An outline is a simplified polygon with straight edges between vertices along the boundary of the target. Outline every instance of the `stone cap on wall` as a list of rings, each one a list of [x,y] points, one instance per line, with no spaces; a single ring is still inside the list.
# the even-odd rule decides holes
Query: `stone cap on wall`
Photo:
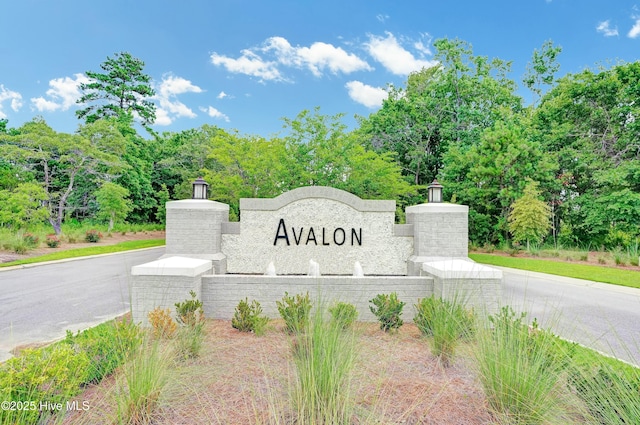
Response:
[[[357,196],[342,190],[324,186],[306,186],[289,191],[274,198],[240,198],[240,211],[246,210],[263,211],[276,211],[291,203],[302,199],[315,198],[322,198],[334,200],[345,204],[359,211],[374,212],[395,212],[397,203],[393,200],[364,200]]]
[[[406,208],[406,214],[415,213],[427,212],[434,213],[468,213],[469,206],[463,205],[447,203],[424,203],[422,204],[414,205]]]
[[[131,271],[131,275],[136,276],[146,275],[157,276],[183,276],[194,277],[207,272],[212,269],[212,264],[211,260],[207,260],[175,256],[172,256],[132,267]]]
[[[422,270],[432,276],[448,279],[502,279],[503,275],[501,270],[496,269],[476,263],[470,260],[456,259],[442,259],[442,260],[423,262]]]
[[[184,200],[170,201],[166,203],[166,209],[205,209],[214,210],[229,211],[229,205],[215,201],[198,199],[188,199]]]

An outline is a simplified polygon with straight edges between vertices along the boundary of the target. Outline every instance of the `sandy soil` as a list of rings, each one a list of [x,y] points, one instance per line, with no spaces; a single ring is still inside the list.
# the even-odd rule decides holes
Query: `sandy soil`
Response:
[[[265,335],[260,337],[232,329],[230,321],[210,320],[207,326],[207,339],[200,358],[180,364],[173,374],[153,424],[292,424],[289,394],[295,374],[291,357],[292,337],[286,334],[280,321]],[[355,408],[351,424],[426,424],[475,425],[493,423],[485,398],[473,371],[471,355],[468,347],[461,347],[461,353],[449,367],[444,368],[430,352],[428,341],[422,337],[414,324],[404,324],[398,333],[390,334],[381,331],[377,323],[357,323],[357,359],[352,385]],[[88,402],[91,408],[67,418],[64,424],[88,424],[103,421],[115,413],[116,379],[111,378],[99,386],[89,388],[76,399]]]

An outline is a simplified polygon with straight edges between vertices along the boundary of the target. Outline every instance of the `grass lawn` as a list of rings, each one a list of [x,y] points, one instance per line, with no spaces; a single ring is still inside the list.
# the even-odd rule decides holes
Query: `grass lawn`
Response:
[[[165,239],[143,239],[139,240],[127,241],[109,245],[97,245],[94,247],[71,249],[55,252],[48,254],[26,258],[6,263],[0,263],[0,267],[5,267],[43,262],[88,256],[127,251],[131,250],[155,247],[165,245]]]
[[[575,264],[570,262],[524,258],[520,258],[497,255],[477,253],[470,253],[469,257],[473,260],[479,263],[525,270],[593,281],[606,283],[636,288],[640,288],[640,272],[615,268],[581,264]]]

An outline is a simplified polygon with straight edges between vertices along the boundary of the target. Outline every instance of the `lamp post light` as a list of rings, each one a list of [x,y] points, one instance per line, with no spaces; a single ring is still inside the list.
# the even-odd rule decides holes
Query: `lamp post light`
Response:
[[[208,185],[206,181],[199,176],[192,184],[193,188],[192,195],[192,199],[204,199],[204,200],[208,199],[207,193],[208,189]]]
[[[432,183],[428,186],[428,202],[431,203],[441,203],[442,201],[442,192],[443,186],[436,180],[438,179],[434,179]]]

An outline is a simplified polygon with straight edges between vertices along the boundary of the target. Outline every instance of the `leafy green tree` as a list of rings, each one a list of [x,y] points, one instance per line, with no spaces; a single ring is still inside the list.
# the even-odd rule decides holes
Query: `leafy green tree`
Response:
[[[117,117],[123,114],[131,114],[137,116],[141,121],[144,127],[154,123],[156,106],[148,98],[154,96],[155,92],[150,84],[151,78],[143,72],[144,62],[134,57],[130,53],[122,52],[115,54],[113,58],[109,57],[100,66],[104,72],[97,72],[87,71],[86,75],[92,81],[79,84],[83,94],[76,102],[80,104],[88,104],[90,105],[75,112],[78,117],[88,123],[107,117]]]
[[[435,57],[439,65],[410,74],[405,88],[392,87],[381,109],[362,121],[360,131],[369,141],[369,145],[377,152],[394,152],[403,174],[409,177],[413,184],[425,186],[438,176],[444,165],[443,158],[452,146],[458,146],[463,153],[477,143],[484,129],[491,127],[500,117],[498,111],[501,106],[517,111],[521,109],[521,99],[515,95],[515,83],[506,77],[511,65],[501,60],[474,55],[470,44],[460,40],[440,39],[433,43],[437,51]]]
[[[531,132],[551,156],[557,158],[558,168],[556,177],[558,184],[553,196],[557,201],[557,217],[566,226],[561,231],[567,239],[582,244],[602,244],[613,226],[619,229],[637,228],[637,219],[633,211],[633,197],[625,196],[640,193],[640,172],[638,166],[640,154],[640,106],[637,101],[640,91],[640,63],[618,64],[610,69],[587,70],[575,75],[570,74],[558,80],[557,85],[544,96],[538,108],[534,110]],[[615,216],[611,211],[617,211]]]
[[[541,193],[538,188],[539,184],[532,180],[528,180],[522,196],[513,203],[509,217],[509,230],[513,234],[514,240],[519,242],[526,241],[528,251],[530,248],[530,242],[538,243],[541,242],[548,232],[550,227],[550,208],[544,201],[540,199]]]
[[[110,232],[113,228],[115,223],[123,222],[126,218],[132,207],[127,199],[129,195],[129,191],[121,186],[111,182],[105,182],[95,194],[99,209],[98,212],[98,218],[108,221],[108,231]]]
[[[33,182],[19,183],[14,190],[0,190],[0,223],[1,225],[17,229],[45,222],[49,215],[47,209],[44,205],[47,198],[47,194],[41,186]]]
[[[68,209],[68,201],[76,188],[76,181],[81,175],[104,179],[120,168],[121,164],[118,156],[105,150],[105,146],[112,141],[107,138],[90,139],[79,134],[56,133],[39,117],[19,128],[18,135],[0,138],[0,155],[18,166],[30,171],[41,185],[46,194],[45,205],[48,211],[48,220],[58,235],[61,231],[61,226]]]
[[[445,157],[441,181],[445,187],[445,191],[459,202],[470,206],[469,216],[470,238],[477,243],[494,243],[508,240],[507,218],[512,204],[522,194],[527,178],[535,179],[544,183],[546,187],[553,184],[555,165],[553,157],[545,153],[539,143],[531,138],[528,132],[529,120],[525,114],[514,114],[507,110],[502,110],[503,118],[492,127],[485,130],[478,144],[465,151],[460,145],[450,148]]]
[[[536,100],[534,104],[540,99],[543,93],[543,85],[552,86],[555,81],[555,74],[559,69],[559,64],[556,57],[561,53],[562,48],[558,46],[554,46],[552,40],[546,40],[543,44],[540,50],[536,49],[534,50],[531,61],[527,66],[527,70],[523,80],[525,86],[531,90],[536,96]]]

